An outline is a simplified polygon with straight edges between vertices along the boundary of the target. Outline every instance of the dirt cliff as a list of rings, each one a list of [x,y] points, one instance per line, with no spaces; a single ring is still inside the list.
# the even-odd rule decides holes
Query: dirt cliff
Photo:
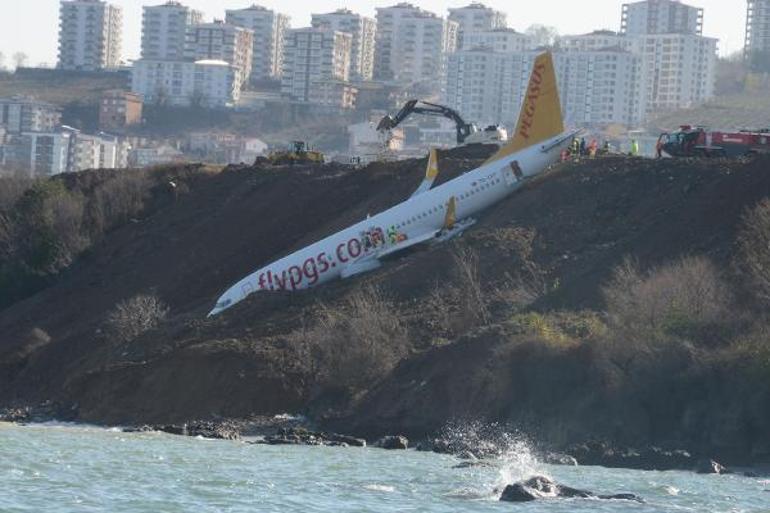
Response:
[[[760,434],[770,427],[767,384],[757,388],[734,367],[702,364],[711,352],[686,352],[687,343],[677,344],[667,380],[644,381],[593,343],[592,318],[579,313],[591,309],[601,325],[606,306],[601,288],[628,255],[649,269],[686,256],[702,255],[732,277],[737,234],[743,212],[770,194],[767,158],[746,161],[652,160],[612,157],[557,166],[487,212],[460,240],[399,257],[374,273],[302,292],[256,295],[214,319],[204,318],[217,296],[236,279],[275,259],[406,198],[422,179],[425,160],[375,164],[359,170],[338,166],[279,168],[234,167],[188,179],[185,194],[114,230],[66,270],[52,286],[0,312],[0,404],[52,401],[77,420],[110,423],[175,422],[189,419],[303,412],[341,431],[373,435],[397,431],[422,437],[452,420],[473,419],[507,422],[560,444],[597,436],[629,443],[667,441],[715,449],[740,457],[764,452]],[[300,339],[327,309],[346,308],[348,299],[373,285],[379,289],[408,331],[409,346],[395,358],[398,364],[364,389],[350,390],[325,378],[323,365]],[[115,344],[104,324],[116,304],[139,294],[154,294],[171,308],[167,320],[128,344]],[[533,336],[529,321],[561,312],[574,312],[590,329],[564,328],[565,337]],[[441,153],[442,181],[480,163],[488,149],[457,151]],[[475,277],[468,283],[457,270],[463,254],[470,255]],[[486,306],[476,312],[468,286],[479,289]],[[742,393],[738,406],[730,400]]]

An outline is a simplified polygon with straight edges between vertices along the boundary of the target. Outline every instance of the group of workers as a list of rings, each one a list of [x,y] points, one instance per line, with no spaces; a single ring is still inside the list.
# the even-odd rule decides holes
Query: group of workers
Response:
[[[600,150],[598,141],[594,139],[587,143],[585,137],[574,137],[569,147],[562,152],[562,161],[566,161],[571,158],[576,161],[583,157],[595,158],[597,154],[601,154],[605,155],[611,153],[611,146],[609,141],[605,140]],[[639,142],[634,138],[631,142],[629,155],[634,156],[639,156]]]

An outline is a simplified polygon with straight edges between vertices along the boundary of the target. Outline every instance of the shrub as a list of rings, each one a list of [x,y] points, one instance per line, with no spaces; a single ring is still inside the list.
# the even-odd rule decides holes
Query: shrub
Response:
[[[466,247],[460,247],[454,252],[453,257],[455,266],[454,269],[459,285],[463,311],[468,315],[470,315],[473,321],[486,324],[490,321],[490,314],[487,307],[485,294],[484,294],[478,272],[478,255],[473,249]]]
[[[770,303],[770,199],[766,198],[758,203],[754,208],[748,210],[744,213],[738,237],[739,255],[737,263],[739,268],[748,278],[749,286],[759,300],[766,305]]]
[[[724,323],[731,306],[731,294],[717,270],[707,259],[700,257],[685,257],[673,263],[643,273],[634,261],[627,259],[614,270],[611,280],[602,289],[607,308],[609,323],[615,332],[633,339],[644,338],[651,342],[670,336],[691,337],[704,335],[704,328]]]
[[[158,326],[167,316],[169,309],[160,299],[152,295],[137,295],[121,302],[109,313],[107,320],[107,334],[119,343],[129,343],[144,333]]]
[[[357,390],[368,387],[389,373],[406,354],[408,348],[407,329],[400,316],[393,306],[376,287],[366,287],[350,296],[340,308],[334,309],[324,307],[313,325],[308,329],[295,332],[291,337],[305,344],[318,367],[318,379],[324,385]]]
[[[149,196],[152,184],[145,172],[141,171],[121,171],[115,173],[107,180],[98,185],[93,192],[89,209],[90,232],[99,236],[111,229],[126,222],[141,213]]]

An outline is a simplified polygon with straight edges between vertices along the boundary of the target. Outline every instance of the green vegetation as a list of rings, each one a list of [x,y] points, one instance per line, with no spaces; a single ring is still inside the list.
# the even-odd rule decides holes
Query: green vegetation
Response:
[[[7,306],[45,286],[80,255],[111,230],[126,223],[136,216],[148,213],[147,208],[152,199],[158,199],[156,205],[172,198],[166,187],[170,170],[160,168],[143,170],[103,171],[73,175],[63,175],[48,179],[0,178],[0,292],[0,308]],[[191,174],[182,172],[180,179]]]

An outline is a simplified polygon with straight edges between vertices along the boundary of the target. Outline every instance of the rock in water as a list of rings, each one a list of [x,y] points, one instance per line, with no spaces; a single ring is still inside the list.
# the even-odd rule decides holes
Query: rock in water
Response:
[[[374,446],[385,449],[407,449],[409,442],[407,438],[401,435],[394,436],[386,436],[382,438],[375,442]]]
[[[561,485],[544,476],[535,476],[525,481],[521,481],[507,486],[503,491],[499,500],[509,502],[528,502],[543,498],[593,498],[613,500],[630,500],[639,502],[643,502],[641,498],[633,494],[626,493],[607,495],[598,495],[588,491]]]

